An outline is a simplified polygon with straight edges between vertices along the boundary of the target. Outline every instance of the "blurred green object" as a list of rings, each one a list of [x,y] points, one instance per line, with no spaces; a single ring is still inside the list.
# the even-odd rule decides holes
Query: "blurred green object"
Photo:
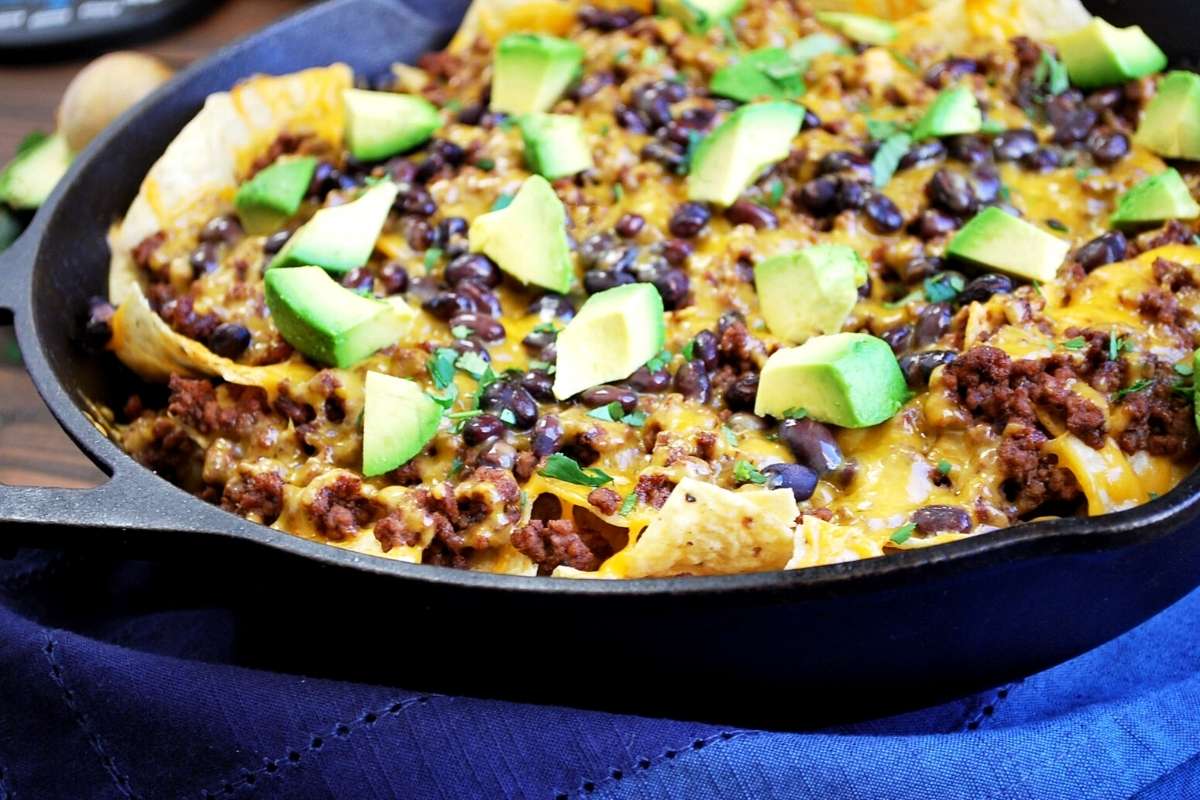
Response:
[[[0,205],[0,252],[2,252],[10,246],[16,239],[19,235],[22,229],[21,225],[13,214],[4,207]]]
[[[18,344],[11,328],[0,328],[0,365],[20,365],[22,361],[20,350]]]

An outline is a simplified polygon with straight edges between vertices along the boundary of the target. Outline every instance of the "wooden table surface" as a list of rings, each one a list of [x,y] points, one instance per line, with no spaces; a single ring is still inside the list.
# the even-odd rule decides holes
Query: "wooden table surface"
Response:
[[[42,404],[27,376],[19,366],[10,329],[0,329],[0,479],[1,483],[77,487],[94,485],[102,481],[103,475],[76,450]],[[19,140],[32,130],[50,130],[59,98],[72,76],[87,62],[86,60],[29,66],[0,66],[0,164],[9,158]],[[161,57],[178,68],[237,38],[307,4],[306,0],[226,0],[205,17],[185,28],[152,41],[139,43],[135,48]]]

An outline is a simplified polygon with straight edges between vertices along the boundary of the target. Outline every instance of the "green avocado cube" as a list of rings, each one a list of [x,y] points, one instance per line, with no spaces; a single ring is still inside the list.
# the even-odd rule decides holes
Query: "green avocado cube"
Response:
[[[437,433],[442,417],[442,408],[414,381],[368,370],[364,386],[363,441],[363,473],[367,478],[382,475],[407,463],[422,451]]]
[[[319,363],[340,368],[350,367],[383,347],[397,343],[409,330],[417,313],[397,297],[382,301],[366,297],[341,286],[320,267],[297,267],[290,269],[269,270],[265,276],[265,297],[274,324],[286,341],[307,357]]]
[[[815,335],[838,332],[858,301],[858,287],[867,281],[868,269],[866,263],[853,249],[843,245],[817,245],[800,251],[776,256],[760,262],[754,269],[756,288],[763,317],[772,333],[784,341],[801,342]]]
[[[1200,75],[1185,71],[1174,71],[1169,73],[1160,81],[1157,93],[1146,108],[1135,136],[1135,142],[1163,157],[1200,160]]]
[[[35,209],[43,204],[69,167],[73,157],[65,138],[58,134],[51,135],[35,134],[27,138],[18,148],[17,155],[0,173],[0,203],[5,203],[14,209],[22,210]]]
[[[442,118],[437,108],[422,97],[389,92],[348,89],[343,92],[346,114],[346,129],[345,134],[347,149],[357,160],[365,162],[378,161],[409,150],[427,141],[442,124]]]
[[[560,293],[568,293],[574,274],[566,228],[566,210],[548,180],[539,175],[532,175],[525,180],[509,206],[478,216],[471,225],[468,234],[470,251],[483,253],[493,260],[502,270],[524,284],[539,286]]]
[[[633,283],[596,293],[589,298],[557,338],[557,355],[553,391],[556,398],[563,400],[591,387],[626,378],[661,352],[665,342],[665,324],[664,309],[661,296],[650,283]]]
[[[576,116],[535,113],[520,117],[519,124],[523,139],[526,162],[530,169],[550,180],[573,175],[590,169],[594,166],[591,148],[583,129],[583,120]]]
[[[794,137],[799,133],[805,114],[804,107],[788,102],[769,102],[742,106],[696,146],[687,183],[689,200],[728,206],[734,203],[745,189],[769,166],[788,157]]]
[[[256,235],[272,233],[297,212],[310,186],[318,159],[311,157],[302,157],[293,159],[277,161],[259,172],[240,186],[235,196],[235,207],[242,225],[247,232]]]
[[[1159,174],[1152,176],[1136,184],[1119,198],[1117,208],[1109,222],[1115,227],[1129,227],[1149,223],[1156,223],[1174,219],[1194,219],[1200,215],[1200,207],[1193,198],[1189,189],[1178,171],[1172,167]]]
[[[354,201],[338,206],[323,208],[295,232],[269,265],[269,269],[315,265],[335,273],[341,274],[366,264],[372,253],[398,192],[398,187],[394,182],[384,180],[370,187]]]
[[[676,19],[691,33],[703,33],[708,31],[711,27],[735,16],[745,4],[745,0],[658,0],[657,5],[660,14]]]
[[[995,207],[989,207],[975,216],[952,238],[947,247],[947,255],[975,264],[1007,273],[1016,277],[1045,283],[1054,279],[1070,248],[1070,242],[1058,238],[1030,223]]]
[[[584,55],[583,48],[575,42],[551,36],[538,34],[510,34],[499,42],[494,55],[492,89],[490,107],[493,111],[515,115],[548,111],[559,99],[580,74]]]
[[[898,35],[899,31],[893,23],[877,17],[857,13],[828,11],[829,12],[818,12],[815,16],[817,21],[841,33],[851,40],[869,45],[884,46],[891,43]]]
[[[1099,17],[1093,17],[1089,24],[1074,31],[1052,38],[1072,84],[1084,89],[1090,89],[1123,83],[1163,70],[1167,64],[1167,56],[1145,33],[1139,25],[1118,29]]]
[[[750,102],[758,99],[789,100],[801,96],[805,91],[804,74],[807,64],[793,57],[788,50],[781,48],[766,48],[746,54],[737,61],[719,69],[710,81],[710,90],[714,94],[743,102]]]
[[[915,141],[931,138],[937,138],[955,135],[977,133],[982,127],[982,113],[975,96],[967,86],[958,86],[939,93],[930,107],[918,122],[913,131],[912,136]]]
[[[905,377],[890,346],[883,340],[864,333],[839,333],[814,337],[800,346],[780,349],[771,355],[761,373],[754,414],[780,418],[800,408],[815,420],[848,428],[869,427],[888,420],[897,413],[909,396]]]

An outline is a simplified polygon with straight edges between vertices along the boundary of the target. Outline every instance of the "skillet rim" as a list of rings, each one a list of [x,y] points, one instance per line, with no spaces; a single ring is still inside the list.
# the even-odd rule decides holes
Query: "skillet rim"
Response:
[[[69,492],[81,499],[100,497],[144,503],[160,500],[165,508],[157,525],[141,525],[157,535],[200,533],[210,536],[230,537],[324,564],[419,582],[431,587],[510,591],[573,597],[622,596],[659,597],[839,591],[867,591],[882,583],[919,579],[935,570],[960,572],[990,561],[1007,562],[1128,547],[1186,531],[1186,524],[1200,513],[1200,468],[1194,470],[1170,492],[1138,507],[1096,517],[1072,517],[1029,523],[975,535],[959,541],[872,558],[801,569],[711,576],[592,580],[506,575],[413,564],[363,553],[252,523],[190,494],[142,466],[91,423],[50,362],[43,329],[52,322],[38,320],[34,300],[35,281],[48,279],[37,269],[48,234],[70,224],[65,201],[78,187],[79,177],[94,161],[120,154],[121,139],[179,87],[199,77],[227,68],[229,63],[285,29],[316,27],[323,15],[349,7],[429,20],[417,9],[380,0],[335,0],[295,13],[221,49],[177,74],[105,131],[80,154],[20,240],[0,258],[0,263],[16,262],[15,281],[0,289],[0,306],[11,307],[27,370],[44,402],[69,437],[111,480],[93,490],[56,490],[0,486],[0,492]],[[81,518],[74,525],[84,529],[138,529],[139,525]]]

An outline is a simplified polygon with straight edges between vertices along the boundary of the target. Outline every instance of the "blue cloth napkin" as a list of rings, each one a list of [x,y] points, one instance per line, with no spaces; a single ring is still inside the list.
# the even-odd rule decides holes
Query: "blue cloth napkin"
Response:
[[[115,798],[537,798],[736,798],[1200,798],[1200,590],[1124,637],[1057,668],[967,699],[895,717],[812,732],[785,733],[417,693],[396,687],[310,679],[237,665],[239,615],[221,604],[221,581],[181,579],[179,566],[104,562],[93,556],[37,551],[0,564],[0,800]]]

